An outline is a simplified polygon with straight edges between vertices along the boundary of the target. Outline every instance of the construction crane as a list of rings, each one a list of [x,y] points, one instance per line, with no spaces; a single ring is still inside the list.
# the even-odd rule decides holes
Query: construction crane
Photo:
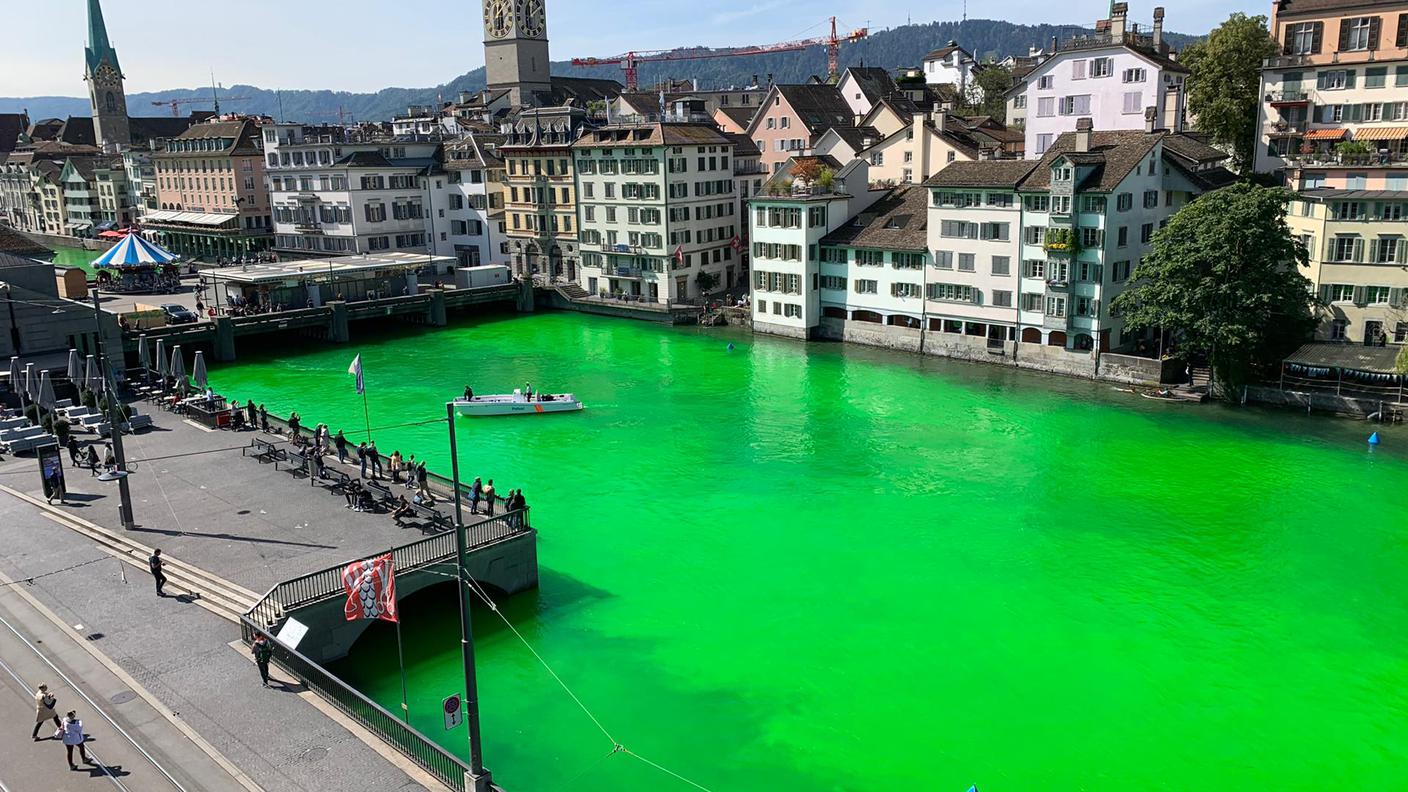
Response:
[[[218,115],[220,102],[231,102],[248,101],[250,97],[224,97],[217,99],[198,97],[158,101],[151,101],[152,106],[169,106],[174,117],[179,117],[181,105],[213,103]]]
[[[616,57],[600,58],[575,58],[571,61],[574,66],[594,66],[620,64],[625,72],[626,90],[638,91],[638,66],[643,63],[743,56],[804,50],[814,46],[825,45],[827,49],[829,75],[833,78],[839,74],[839,53],[841,44],[855,42],[868,36],[868,28],[858,28],[844,35],[837,34],[837,19],[833,15],[830,19],[830,36],[714,51],[710,50],[672,50],[632,51]]]

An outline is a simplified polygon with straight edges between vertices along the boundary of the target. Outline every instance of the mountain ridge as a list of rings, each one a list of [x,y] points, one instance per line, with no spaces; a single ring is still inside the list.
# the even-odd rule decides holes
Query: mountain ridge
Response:
[[[1093,32],[1078,25],[1024,25],[992,19],[909,24],[883,30],[841,48],[841,68],[852,65],[882,66],[890,69],[918,65],[927,53],[955,39],[980,59],[1026,54],[1031,47],[1048,47],[1053,35],[1061,40]],[[358,92],[303,89],[284,91],[237,84],[221,89],[223,107],[236,111],[312,123],[337,121],[341,111],[348,120],[385,120],[413,105],[436,104],[438,100],[452,100],[461,91],[477,92],[484,87],[484,68],[480,67],[432,88],[388,87],[375,92]],[[779,83],[799,83],[826,70],[824,47],[813,47],[803,51],[704,60],[641,64],[640,75],[642,86],[666,79],[696,79],[701,89],[748,85],[754,77],[764,81],[770,76]],[[31,120],[90,115],[87,98],[39,96],[35,97],[0,97],[0,112],[29,112]],[[181,106],[181,116],[193,109],[210,109],[210,87],[174,89],[128,94],[129,113],[135,116],[161,115],[170,108],[157,106],[175,99],[202,99],[206,102]],[[565,60],[552,63],[554,76],[624,79],[618,66],[575,67]],[[1169,43],[1179,50],[1199,37],[1167,32]],[[680,47],[672,52],[712,48]]]

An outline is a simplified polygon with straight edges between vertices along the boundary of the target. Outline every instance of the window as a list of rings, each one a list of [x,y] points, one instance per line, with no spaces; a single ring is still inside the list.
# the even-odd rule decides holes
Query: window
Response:
[[[935,251],[934,258],[934,266],[939,269],[953,269],[953,253],[950,251]]]
[[[1090,95],[1071,95],[1062,98],[1059,110],[1060,115],[1088,115],[1090,112]]]
[[[1072,62],[1072,79],[1085,79],[1087,72],[1087,62],[1084,60],[1076,60]]]
[[[1370,305],[1388,305],[1391,301],[1391,295],[1392,289],[1388,286],[1366,286],[1364,289],[1364,303]]]
[[[1294,24],[1287,27],[1286,38],[1283,49],[1285,54],[1292,55],[1301,55],[1316,54],[1320,52],[1323,23],[1312,22]]]
[[[800,318],[802,313],[801,306],[789,303],[784,305],[784,316],[790,318]]]
[[[848,286],[846,278],[841,276],[830,276],[824,275],[820,277],[820,288],[832,290],[845,290]]]
[[[996,275],[1005,276],[1010,274],[1010,257],[1006,256],[993,256],[991,262],[991,274]]]
[[[1023,276],[1029,278],[1045,278],[1045,269],[1046,261],[1033,259],[1024,262],[1023,271]]]
[[[902,282],[892,283],[892,296],[899,298],[919,298],[921,291],[920,284]]]
[[[855,281],[856,294],[878,294],[878,282],[874,280],[859,279]]]
[[[1140,236],[1142,244],[1148,244],[1151,242],[1154,229],[1153,223],[1146,223],[1141,226],[1141,232]]]
[[[1042,133],[1037,135],[1036,144],[1037,149],[1036,154],[1040,155],[1050,148],[1053,137],[1052,133]]]
[[[1003,193],[988,193],[986,196],[986,202],[989,206],[1006,208],[1012,206],[1012,195]]]
[[[883,251],[871,250],[855,250],[855,261],[858,266],[883,266],[884,260],[884,255]]]
[[[1021,310],[1041,313],[1044,309],[1044,295],[1037,293],[1022,293]]]
[[[1122,80],[1125,83],[1140,83],[1146,81],[1146,70],[1143,68],[1130,68],[1123,71]]]
[[[945,220],[941,222],[940,236],[947,238],[955,238],[978,239],[978,224],[974,223],[958,221]]]
[[[980,225],[980,229],[979,238],[986,240],[1001,241],[1007,241],[1009,238],[1009,232],[1010,224],[1005,222],[985,222]]]
[[[1026,226],[1025,243],[1031,245],[1044,245],[1047,235],[1047,228],[1043,226]]]
[[[1142,93],[1137,91],[1123,93],[1123,99],[1122,112],[1125,114],[1136,114],[1141,112],[1142,97]]]
[[[368,222],[382,222],[386,220],[386,207],[382,204],[367,204],[365,207],[365,217]]]
[[[963,272],[975,272],[975,255],[971,253],[959,253],[958,258],[958,271]]]
[[[1122,282],[1129,279],[1131,272],[1130,261],[1118,261],[1113,263],[1112,268],[1112,278],[1114,282]]]
[[[1050,317],[1059,318],[1066,316],[1066,298],[1058,296],[1051,296],[1046,299],[1046,315]]]
[[[1408,322],[1399,322],[1395,324],[1394,338],[1394,342],[1402,344],[1403,343],[1408,342]]]
[[[1348,321],[1344,319],[1336,319],[1331,322],[1330,336],[1331,340],[1340,341],[1346,340],[1347,334]]]
[[[1050,209],[1051,213],[1057,215],[1069,215],[1071,212],[1071,207],[1072,201],[1071,196],[1061,195],[1051,196]]]
[[[1054,76],[1050,75],[1046,75],[1038,78],[1037,83],[1037,90],[1051,90],[1054,86]]]
[[[1317,88],[1321,90],[1337,90],[1353,87],[1352,71],[1340,69],[1331,71],[1322,71],[1317,73]]]
[[[1376,263],[1401,263],[1404,259],[1405,246],[1401,237],[1395,236],[1381,236],[1374,240],[1372,261]]]
[[[940,301],[974,303],[974,289],[970,286],[955,284],[934,283],[928,285],[928,299]]]
[[[1055,115],[1055,97],[1039,97],[1037,107],[1037,117],[1050,117]]]
[[[1365,72],[1365,88],[1382,88],[1386,86],[1387,78],[1387,67],[1379,67],[1375,68],[1368,68]]]
[[[1112,75],[1112,58],[1108,57],[1099,57],[1091,60],[1090,71],[1090,77],[1095,78],[1106,77]]]
[[[1092,195],[1087,195],[1082,197],[1082,211],[1090,213],[1104,213],[1106,209],[1106,200],[1104,196]]]
[[[1123,212],[1132,209],[1133,200],[1132,193],[1120,193],[1117,197],[1117,210]]]
[[[1159,195],[1157,190],[1146,190],[1143,195],[1143,204],[1144,208],[1154,208],[1158,206],[1158,201]]]
[[[1362,254],[1363,241],[1360,237],[1351,235],[1340,235],[1333,238],[1330,243],[1330,260],[1337,262],[1357,262],[1361,260]]]
[[[1027,211],[1032,212],[1048,212],[1050,209],[1050,197],[1047,195],[1030,195],[1024,197],[1024,204]]]
[[[1103,232],[1097,228],[1080,228],[1080,243],[1082,248],[1097,248],[1103,246]]]
[[[924,263],[923,254],[903,252],[895,252],[891,254],[892,262],[892,266],[896,269],[922,270]]]
[[[1005,290],[995,290],[991,292],[992,305],[996,307],[1002,307],[1011,308],[1013,304],[1013,292]]]
[[[1378,27],[1378,17],[1343,18],[1340,23],[1340,51],[1357,51],[1373,49],[1377,49]]]
[[[1326,286],[1327,298],[1328,302],[1354,302],[1354,286],[1350,284],[1330,284]]]

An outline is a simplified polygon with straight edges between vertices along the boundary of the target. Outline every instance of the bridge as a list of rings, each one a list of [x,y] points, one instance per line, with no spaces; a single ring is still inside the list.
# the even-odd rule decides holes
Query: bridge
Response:
[[[162,339],[168,349],[177,344],[185,346],[209,345],[218,361],[235,360],[237,338],[291,332],[320,337],[335,343],[350,342],[352,322],[390,319],[436,327],[446,326],[449,312],[481,306],[506,305],[524,311],[533,310],[533,297],[531,284],[509,283],[485,287],[428,289],[418,294],[386,297],[356,301],[330,301],[321,306],[245,316],[218,316],[212,321],[123,332],[123,349],[135,353],[141,336],[145,335],[149,344]]]

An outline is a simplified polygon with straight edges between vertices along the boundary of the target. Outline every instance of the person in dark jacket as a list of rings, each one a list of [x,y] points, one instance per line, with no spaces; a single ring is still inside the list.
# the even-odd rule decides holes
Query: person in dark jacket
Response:
[[[161,551],[158,547],[149,558],[149,567],[154,579],[157,593],[159,597],[165,597],[163,589],[167,581],[167,578],[164,573],[164,561],[161,557]]]
[[[269,687],[269,667],[273,652],[272,646],[262,633],[256,635],[251,648],[253,657],[258,667],[263,687]]]

